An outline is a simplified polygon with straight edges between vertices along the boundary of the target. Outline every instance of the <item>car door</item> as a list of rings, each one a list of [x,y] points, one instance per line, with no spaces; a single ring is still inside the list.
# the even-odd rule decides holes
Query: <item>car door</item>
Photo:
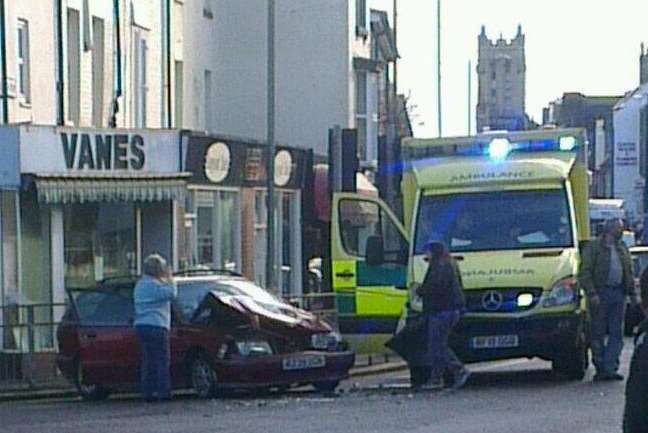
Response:
[[[79,318],[79,360],[83,373],[84,383],[102,385],[113,388],[136,382],[139,354],[133,323],[134,311],[132,296],[132,290],[107,290],[82,290],[72,291],[71,295]]]
[[[379,333],[386,332],[384,323],[390,327],[398,320],[407,299],[406,282],[406,268],[408,253],[408,244],[405,230],[400,222],[383,201],[378,198],[349,193],[335,193],[333,199],[331,233],[331,276],[332,286],[336,296],[341,329],[344,333]]]

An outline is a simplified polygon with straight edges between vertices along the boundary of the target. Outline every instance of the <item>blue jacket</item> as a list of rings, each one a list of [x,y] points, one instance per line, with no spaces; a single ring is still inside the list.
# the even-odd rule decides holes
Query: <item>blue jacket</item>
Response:
[[[134,325],[145,325],[166,328],[164,329],[170,330],[171,314],[171,302],[177,295],[177,289],[175,285],[165,284],[158,280],[145,275],[137,283],[134,290],[135,318]]]

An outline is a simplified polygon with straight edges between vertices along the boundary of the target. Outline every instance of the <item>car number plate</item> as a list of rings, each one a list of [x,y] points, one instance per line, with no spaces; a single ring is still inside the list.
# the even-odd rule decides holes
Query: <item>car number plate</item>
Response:
[[[507,348],[513,348],[519,346],[519,340],[518,335],[497,335],[493,336],[480,336],[472,338],[472,348],[477,349]]]
[[[327,364],[324,355],[305,355],[307,356],[290,357],[283,360],[282,364],[283,370],[298,370],[323,367]]]

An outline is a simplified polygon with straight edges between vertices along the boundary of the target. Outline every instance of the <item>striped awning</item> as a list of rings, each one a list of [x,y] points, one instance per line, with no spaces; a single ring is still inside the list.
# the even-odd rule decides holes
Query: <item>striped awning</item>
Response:
[[[150,202],[172,200],[184,200],[187,181],[190,177],[191,173],[179,173],[161,174],[141,173],[75,174],[40,174],[33,176],[39,202],[49,204],[96,202]]]

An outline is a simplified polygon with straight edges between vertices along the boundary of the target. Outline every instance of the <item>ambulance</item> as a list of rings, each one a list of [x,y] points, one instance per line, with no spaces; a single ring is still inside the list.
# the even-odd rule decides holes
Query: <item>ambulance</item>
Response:
[[[400,317],[419,312],[423,306],[413,290],[422,280],[427,270],[422,247],[430,240],[442,240],[458,262],[466,293],[467,311],[451,336],[451,346],[465,362],[524,357],[538,357],[551,361],[555,372],[574,380],[582,379],[588,366],[588,316],[583,292],[576,279],[580,258],[580,250],[590,238],[588,207],[587,141],[583,128],[514,132],[492,132],[469,137],[429,139],[410,138],[403,141],[402,207],[398,213],[379,199],[348,193],[335,193],[333,200],[331,222],[332,286],[336,294],[340,329],[359,352],[378,348],[379,337],[392,334]]]

